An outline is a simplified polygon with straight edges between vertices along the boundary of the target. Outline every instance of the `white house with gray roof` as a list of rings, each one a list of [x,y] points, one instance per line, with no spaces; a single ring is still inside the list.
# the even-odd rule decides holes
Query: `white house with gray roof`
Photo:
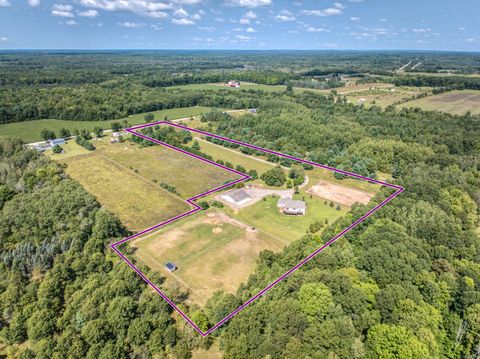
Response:
[[[291,198],[282,198],[277,202],[277,206],[284,214],[297,215],[305,215],[306,213],[306,204],[304,201],[289,199]]]

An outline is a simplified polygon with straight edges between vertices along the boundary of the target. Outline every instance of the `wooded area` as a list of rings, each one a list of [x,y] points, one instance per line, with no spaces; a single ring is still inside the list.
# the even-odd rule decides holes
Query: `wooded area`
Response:
[[[0,55],[0,118],[2,123],[52,117],[67,119],[101,120],[165,108],[196,105],[236,108],[256,108],[257,112],[234,117],[214,111],[204,115],[201,125],[206,131],[371,177],[384,177],[405,188],[405,192],[208,337],[202,338],[174,314],[168,304],[108,248],[128,233],[119,220],[65,173],[63,166],[24,146],[19,139],[0,139],[0,352],[12,358],[140,358],[161,357],[190,358],[196,350],[218,345],[225,358],[476,358],[480,349],[480,245],[478,219],[480,200],[480,117],[468,114],[459,116],[418,110],[358,106],[335,94],[247,91],[164,91],[168,75],[149,76],[160,69],[166,73],[175,66],[191,73],[185,83],[198,77],[210,82],[209,72],[223,67],[227,79],[243,63],[259,67],[243,76],[259,83],[278,83],[316,69],[327,56],[315,54],[274,56],[247,54],[226,66],[231,54],[205,55],[210,61],[193,64],[172,54],[115,54],[112,68],[103,54],[46,55],[38,57],[28,54]],[[215,293],[204,308],[186,304],[187,294],[179,290],[168,293],[203,330],[209,328],[390,194],[385,188],[367,205],[355,205],[348,214],[325,226],[321,234],[306,234],[278,253],[263,251],[259,256],[257,270],[234,294]],[[326,63],[322,71],[338,68],[346,71],[346,58],[361,57],[354,71],[373,70],[371,54],[366,57],[344,53]],[[193,139],[186,133],[151,128],[148,135],[182,146]],[[385,70],[413,55],[393,53],[377,59]],[[464,70],[478,68],[477,57],[463,56]],[[277,76],[278,67],[288,62],[293,74]],[[453,56],[439,57],[438,67],[451,66]],[[285,166],[293,163],[271,156],[266,159]],[[161,284],[162,278],[145,267],[141,269]],[[159,62],[145,67],[142,56]],[[407,75],[403,81],[418,87]],[[54,70],[43,65],[51,60]]]

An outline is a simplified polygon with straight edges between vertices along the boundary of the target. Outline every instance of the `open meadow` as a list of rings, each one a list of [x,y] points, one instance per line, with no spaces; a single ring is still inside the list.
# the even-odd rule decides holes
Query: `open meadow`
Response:
[[[34,142],[42,140],[40,134],[43,129],[49,129],[54,131],[58,137],[60,128],[65,128],[72,132],[76,129],[80,130],[85,129],[92,131],[96,127],[101,127],[104,129],[110,129],[112,122],[122,122],[126,120],[130,126],[141,124],[145,122],[144,117],[146,113],[141,113],[124,118],[115,120],[101,121],[71,121],[51,119],[45,119],[4,124],[0,124],[0,137],[18,137],[22,139],[26,142]],[[200,115],[211,110],[209,107],[193,106],[195,107],[187,107],[163,110],[153,112],[156,121],[163,120],[165,116],[169,119],[174,119]]]
[[[378,106],[384,108],[410,99],[414,96],[420,95],[422,93],[431,93],[431,88],[425,87],[392,87],[388,88],[358,91],[347,94],[347,101],[354,104],[364,103],[365,107]]]
[[[276,252],[282,249],[286,243],[274,238],[243,223],[233,219],[224,213],[216,210],[209,210],[183,220],[137,240],[130,244],[135,250],[134,254],[135,258],[166,277],[166,286],[178,286],[189,291],[189,301],[197,304],[202,305],[217,291],[224,291],[233,294],[238,288],[254,271],[259,253],[263,250],[268,249]],[[172,262],[177,266],[177,270],[172,273],[167,272],[164,268],[165,262]]]
[[[169,193],[133,172],[126,169],[122,166],[101,154],[90,154],[82,156],[71,157],[62,161],[67,164],[66,173],[81,183],[84,188],[95,196],[102,205],[117,215],[127,228],[134,231],[138,231],[156,224],[188,210],[189,206],[179,198]]]
[[[453,91],[431,96],[416,100],[403,103],[401,106],[406,108],[417,107],[427,111],[438,111],[445,112],[456,115],[463,115],[469,111],[473,114],[480,114],[480,91],[476,90],[464,90],[460,91]]]
[[[226,182],[238,178],[236,175],[173,150],[160,146],[147,147],[143,148],[130,142],[116,143],[109,143],[105,137],[95,142],[96,150],[92,152],[87,151],[72,140],[64,146],[65,153],[57,154],[47,151],[48,156],[67,165],[66,172],[73,178],[77,180],[106,207],[118,216],[127,228],[137,231],[146,228],[184,212],[191,208],[182,200],[221,185]],[[171,193],[160,187],[162,183],[175,187],[176,193]]]

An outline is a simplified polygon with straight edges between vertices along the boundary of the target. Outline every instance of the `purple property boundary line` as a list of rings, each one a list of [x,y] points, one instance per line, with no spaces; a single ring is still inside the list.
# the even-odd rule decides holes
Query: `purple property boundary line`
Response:
[[[238,174],[241,178],[221,186],[202,193],[187,199],[186,202],[191,205],[193,209],[132,235],[112,244],[111,248],[148,284],[184,318],[198,333],[204,337],[210,334],[277,284],[304,265],[332,244],[339,238],[351,230],[398,195],[404,191],[403,187],[391,184],[381,181],[313,162],[259,147],[243,142],[230,139],[210,133],[165,121],[162,121],[136,126],[126,129],[127,132],[139,137],[169,148],[221,168],[232,173]],[[136,131],[137,130],[156,125],[166,125],[197,133],[257,150],[296,161],[309,164],[313,166],[329,170],[359,179],[382,185],[396,190],[394,193],[366,213],[323,245],[267,286],[205,332],[200,329],[190,318],[151,281],[147,278],[145,274],[139,269],[117,249],[119,245],[147,233],[180,219],[202,210],[194,201],[209,194],[216,192],[240,182],[250,179],[251,177],[245,174],[209,160],[161,141],[146,136]]]

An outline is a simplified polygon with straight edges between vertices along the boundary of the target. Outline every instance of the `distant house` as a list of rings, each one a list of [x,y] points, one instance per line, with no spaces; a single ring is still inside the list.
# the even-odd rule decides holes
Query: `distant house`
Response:
[[[249,111],[247,112],[253,113],[257,113],[257,109],[256,108],[252,108],[247,110]]]
[[[284,214],[295,215],[305,215],[306,213],[306,204],[304,201],[289,199],[291,198],[282,198],[278,201],[277,206]]]
[[[177,267],[174,263],[170,262],[167,262],[165,265],[165,269],[170,272],[176,271]]]
[[[39,152],[43,152],[48,149],[50,148],[50,147],[49,143],[37,143],[39,144],[31,145],[27,145],[28,148],[33,149],[34,149]]]
[[[232,80],[228,82],[228,85],[229,87],[238,88],[240,87],[240,83],[236,81]]]
[[[49,140],[49,143],[52,148],[56,145],[64,145],[66,142],[64,138],[56,138],[58,139]]]
[[[358,105],[362,105],[366,103],[366,99],[364,98],[360,98],[357,102]]]
[[[112,135],[114,137],[120,137],[120,133],[118,132],[113,132]]]
[[[242,205],[252,200],[252,199],[245,190],[241,189],[237,189],[239,190],[234,190],[227,193],[221,196],[222,198],[223,199],[231,203],[233,203],[237,205]]]

